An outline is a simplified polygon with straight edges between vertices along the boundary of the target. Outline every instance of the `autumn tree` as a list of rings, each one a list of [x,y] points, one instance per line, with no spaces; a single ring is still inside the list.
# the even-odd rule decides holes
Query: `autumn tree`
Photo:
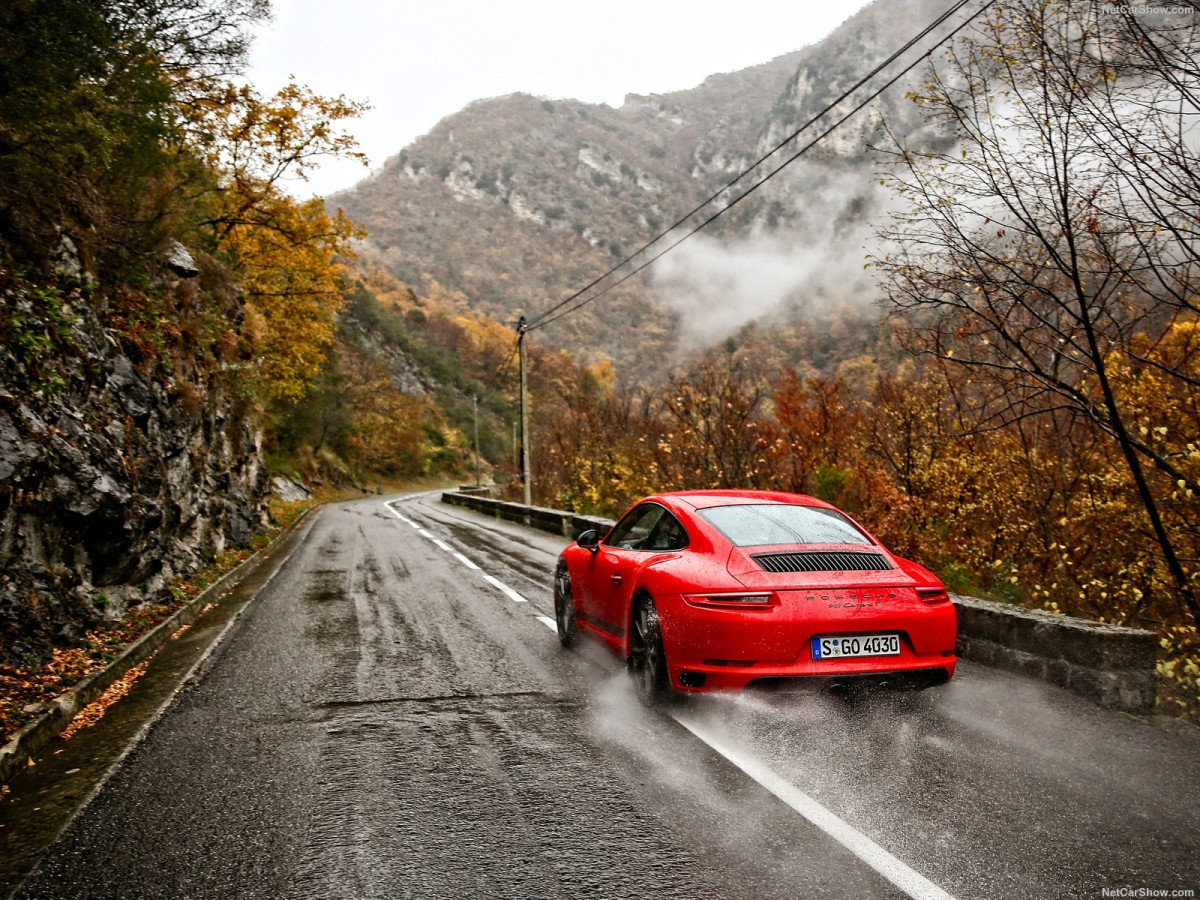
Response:
[[[55,247],[58,233],[67,233],[91,256],[128,260],[152,250],[162,209],[146,209],[146,196],[159,194],[164,183],[175,183],[174,152],[181,138],[180,105],[184,86],[237,70],[244,59],[248,26],[267,14],[264,0],[14,0],[0,5],[0,221],[0,237],[21,260],[37,262]]]
[[[189,185],[192,205],[199,210],[195,224],[206,236],[211,250],[229,260],[240,278],[248,303],[249,332],[254,339],[263,395],[269,400],[297,401],[324,366],[333,343],[336,314],[344,303],[343,262],[353,257],[352,240],[364,234],[339,210],[331,214],[321,199],[297,200],[284,190],[290,180],[301,179],[322,158],[337,156],[362,157],[339,123],[360,113],[363,107],[344,98],[324,98],[301,86],[289,84],[267,99],[248,85],[211,85],[207,93],[194,98],[187,111],[188,149],[205,161],[204,176]]]
[[[667,433],[662,423],[651,414],[649,392],[616,387],[613,369],[607,362],[588,367],[563,367],[539,396],[538,416],[540,449],[534,471],[536,488],[558,505],[585,513],[615,515],[640,497],[663,489],[663,475],[654,451]]]
[[[688,370],[672,376],[661,395],[665,433],[654,448],[660,471],[669,477],[670,487],[677,489],[694,488],[761,487],[765,479],[764,458],[771,439],[763,429],[762,404],[769,394],[766,376],[755,363],[730,343],[710,353]]]
[[[1190,134],[1197,122],[1200,73],[1195,66],[1200,24],[1193,14],[1148,20],[1110,4],[1016,1],[996,5],[984,23],[954,47],[912,96],[936,126],[957,140],[945,153],[898,146],[893,184],[908,205],[884,236],[899,249],[879,261],[890,303],[910,316],[915,346],[990,383],[976,422],[990,427],[1064,412],[1081,417],[1107,439],[1118,456],[1161,564],[1147,572],[1152,590],[1174,589],[1194,618],[1200,618],[1195,579],[1196,532],[1170,509],[1173,493],[1200,491],[1185,449],[1199,438],[1196,418],[1184,419],[1179,443],[1168,446],[1151,438],[1164,427],[1153,407],[1136,404],[1127,388],[1152,373],[1162,397],[1181,397],[1192,410],[1199,385],[1189,367],[1196,350],[1192,330],[1200,265],[1194,235],[1200,201]]]
[[[853,449],[853,436],[858,430],[860,422],[847,386],[840,378],[815,376],[805,379],[788,369],[773,392],[774,418],[777,427],[773,438],[768,438],[775,476],[779,486],[796,493],[821,494],[827,478],[848,462]]]

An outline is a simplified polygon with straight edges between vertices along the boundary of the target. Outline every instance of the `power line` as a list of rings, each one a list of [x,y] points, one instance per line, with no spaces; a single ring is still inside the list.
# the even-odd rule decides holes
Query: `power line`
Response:
[[[512,364],[518,353],[518,349],[519,335],[517,341],[514,341],[512,348],[503,364],[499,367],[495,381],[502,384],[507,375]]]
[[[545,326],[603,296],[633,277],[738,204],[889,88],[996,2],[988,0],[983,6],[844,116],[745,191],[684,235],[603,290],[570,306],[562,312],[558,312],[655,245],[751,173],[768,159],[835,108],[954,14],[972,0],[958,0],[953,5],[891,55],[787,137],[730,181],[652,239],[584,287],[530,320],[525,326],[526,331]]]

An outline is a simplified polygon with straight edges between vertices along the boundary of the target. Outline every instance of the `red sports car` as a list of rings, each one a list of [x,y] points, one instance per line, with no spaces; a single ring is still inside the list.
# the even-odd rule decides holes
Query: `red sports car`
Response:
[[[942,583],[926,569],[894,554],[837,508],[811,497],[787,493],[748,491],[696,491],[659,494],[638,502],[603,537],[587,530],[559,556],[554,583],[556,621],[562,645],[570,647],[579,630],[592,633],[628,662],[640,697],[649,703],[673,693],[745,688],[802,679],[839,683],[865,679],[900,687],[923,688],[947,683],[955,671],[956,612]]]

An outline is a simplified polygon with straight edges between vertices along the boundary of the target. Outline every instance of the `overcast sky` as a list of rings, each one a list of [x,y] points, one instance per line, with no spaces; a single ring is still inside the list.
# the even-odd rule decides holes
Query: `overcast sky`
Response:
[[[371,104],[372,109],[350,126],[374,168],[473,100],[521,91],[554,99],[568,98],[619,106],[627,93],[660,93],[694,87],[710,74],[733,71],[766,61],[819,40],[865,4],[867,0],[744,0],[601,0],[589,4],[557,0],[338,0],[274,0],[274,19],[259,30],[251,53],[249,77],[262,93],[273,92],[291,76],[324,95],[341,94]],[[352,185],[368,172],[361,166],[344,162],[326,165],[294,193],[299,195],[324,194]]]

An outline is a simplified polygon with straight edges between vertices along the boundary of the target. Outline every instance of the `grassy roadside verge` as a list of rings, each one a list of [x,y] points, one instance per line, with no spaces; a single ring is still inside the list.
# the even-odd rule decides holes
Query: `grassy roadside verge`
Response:
[[[361,492],[327,488],[317,491],[311,499],[291,502],[273,500],[267,503],[273,522],[254,535],[249,547],[231,549],[212,560],[207,566],[169,586],[173,600],[163,603],[145,603],[133,608],[122,620],[109,623],[90,632],[75,646],[55,650],[50,659],[40,664],[16,667],[0,666],[0,744],[5,743],[25,725],[39,716],[55,699],[87,677],[109,665],[129,646],[256,552],[270,544],[309,508],[325,503],[363,496]],[[136,668],[135,675],[120,682],[77,715],[87,725],[99,720],[105,709],[126,693],[140,674]]]

